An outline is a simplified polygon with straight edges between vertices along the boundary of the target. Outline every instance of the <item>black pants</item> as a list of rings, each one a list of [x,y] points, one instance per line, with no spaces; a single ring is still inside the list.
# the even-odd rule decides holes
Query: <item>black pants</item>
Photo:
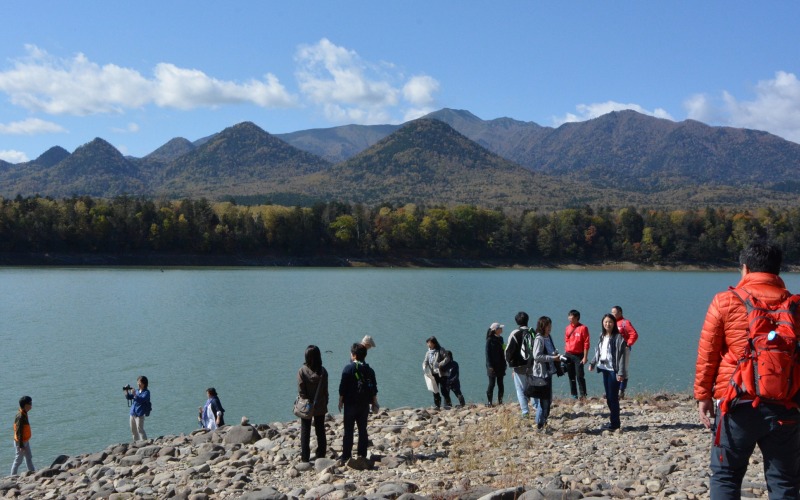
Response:
[[[493,395],[495,384],[497,385],[498,402],[502,402],[504,394],[504,373],[500,373],[496,370],[489,370],[488,373],[489,383],[487,391],[487,398],[489,403],[491,404],[493,399]]]
[[[352,457],[352,450],[354,439],[354,428],[357,426],[359,434],[357,449],[357,454],[362,457],[367,458],[368,441],[367,424],[369,413],[369,405],[355,404],[345,404],[343,413],[344,433],[342,446],[343,448],[341,459],[346,461]]]
[[[582,355],[577,355],[569,353],[564,354],[568,360],[566,364],[567,372],[570,384],[570,389],[572,397],[586,397],[587,392],[584,371],[584,365],[580,363],[583,358]],[[576,378],[577,380],[577,388],[576,385]],[[579,388],[580,394],[578,391]]]
[[[447,376],[442,376],[433,372],[433,376],[439,388],[440,393],[434,393],[434,401],[436,408],[440,407],[441,403],[441,397],[444,396],[445,404],[447,406],[452,406],[450,395],[450,390],[448,385]]]
[[[301,461],[306,462],[310,461],[310,431],[313,419],[317,442],[316,457],[321,458],[325,457],[327,449],[327,445],[324,422],[326,415],[319,415],[308,419],[300,419],[301,423],[301,432],[300,436],[301,444]]]

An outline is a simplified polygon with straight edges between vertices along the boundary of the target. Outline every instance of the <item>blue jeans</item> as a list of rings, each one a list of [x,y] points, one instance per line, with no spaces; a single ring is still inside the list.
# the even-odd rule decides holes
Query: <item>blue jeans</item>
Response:
[[[512,371],[512,376],[514,384],[516,391],[517,397],[523,416],[527,416],[529,412],[528,403],[529,399],[524,393],[524,379],[525,375],[519,375],[516,371]]]
[[[725,417],[721,431],[719,447],[712,447],[710,467],[712,471],[710,483],[710,494],[712,499],[740,498],[741,485],[749,463],[749,459],[757,443],[763,456],[763,467],[770,499],[800,499],[800,415],[796,409],[787,409],[781,405],[761,404],[755,408],[746,403],[734,406]],[[716,425],[719,425],[720,414],[717,410]]]
[[[369,413],[369,405],[357,404],[345,404],[343,414],[344,434],[343,439],[341,460],[349,460],[352,456],[352,450],[354,438],[354,426],[358,427],[359,436],[357,448],[357,454],[362,457],[367,458],[368,441],[367,424]]]
[[[16,441],[14,441],[15,456],[11,470],[11,476],[16,475],[24,457],[28,471],[33,471],[35,470],[32,459],[32,451],[30,446],[30,442],[26,442],[22,449],[19,448]]]
[[[610,426],[615,429],[620,427],[620,415],[619,392],[620,383],[615,372],[607,370],[599,369],[602,374],[606,397],[607,405],[610,412]]]
[[[552,378],[548,378],[548,383],[547,387],[548,395],[546,398],[534,398],[534,406],[536,409],[536,425],[540,428],[546,424],[549,416],[552,398]]]

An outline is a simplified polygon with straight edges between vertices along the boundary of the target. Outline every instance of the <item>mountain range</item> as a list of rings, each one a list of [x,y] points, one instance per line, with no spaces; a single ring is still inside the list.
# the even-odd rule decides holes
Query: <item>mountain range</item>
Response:
[[[585,122],[568,123],[556,128],[505,118],[483,120],[464,110],[443,109],[402,125],[353,125],[273,135],[246,121],[196,141],[175,137],[143,158],[126,157],[100,137],[70,152],[56,145],[31,162],[15,164],[0,161],[0,195],[7,197],[38,194],[55,197],[82,195],[109,197],[125,194],[152,197],[194,197],[292,205],[331,200],[367,203],[475,204],[494,208],[553,209],[580,205],[671,207],[733,206],[745,207],[794,205],[800,188],[796,173],[800,165],[800,145],[761,131],[707,125],[691,120],[675,122],[628,111],[613,112]]]

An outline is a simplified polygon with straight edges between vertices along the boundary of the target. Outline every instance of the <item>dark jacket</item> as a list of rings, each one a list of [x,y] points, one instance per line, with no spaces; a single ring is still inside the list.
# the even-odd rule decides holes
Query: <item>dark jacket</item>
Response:
[[[497,376],[504,376],[506,371],[507,364],[503,349],[503,341],[502,337],[492,334],[486,340],[485,356],[486,356],[486,369],[492,369]]]
[[[299,396],[313,402],[318,387],[319,385],[319,391],[316,402],[312,410],[311,416],[325,415],[328,411],[328,401],[329,397],[328,384],[328,374],[325,368],[322,366],[320,372],[314,372],[304,363],[299,370],[297,375],[298,389]]]
[[[377,383],[374,372],[368,364],[361,362],[357,365],[355,361],[351,361],[343,370],[339,387],[339,395],[343,397],[343,401],[345,405],[357,405],[367,408],[372,401],[365,402],[359,401],[357,390],[357,384],[356,371],[362,377],[371,377],[375,384],[375,392],[377,396]]]
[[[526,331],[531,335],[531,343],[534,341],[532,340],[533,333],[527,326],[523,326],[511,333],[506,347],[505,358],[508,362],[508,366],[514,368],[514,371],[518,373],[528,373],[532,364],[532,359],[526,360],[522,358],[521,351],[521,347]]]

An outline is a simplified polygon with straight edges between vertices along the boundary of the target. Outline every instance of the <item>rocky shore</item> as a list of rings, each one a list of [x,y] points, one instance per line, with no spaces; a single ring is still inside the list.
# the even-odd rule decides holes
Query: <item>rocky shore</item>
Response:
[[[493,407],[478,405],[444,410],[405,408],[382,410],[369,421],[371,464],[338,464],[334,456],[341,452],[342,433],[341,414],[327,417],[329,456],[313,459],[315,441],[312,435],[312,463],[299,462],[299,422],[227,426],[212,432],[197,430],[189,435],[160,437],[146,442],[116,444],[94,454],[60,458],[52,467],[0,480],[0,497],[56,499],[108,498],[335,499],[358,497],[381,498],[493,499],[656,498],[696,499],[708,497],[708,463],[711,434],[698,424],[694,401],[687,395],[657,394],[622,400],[622,431],[600,431],[607,418],[605,400],[596,397],[585,402],[555,400],[547,430],[539,432],[531,420],[522,420],[516,402]],[[752,498],[767,498],[759,452],[754,453],[742,495]]]

